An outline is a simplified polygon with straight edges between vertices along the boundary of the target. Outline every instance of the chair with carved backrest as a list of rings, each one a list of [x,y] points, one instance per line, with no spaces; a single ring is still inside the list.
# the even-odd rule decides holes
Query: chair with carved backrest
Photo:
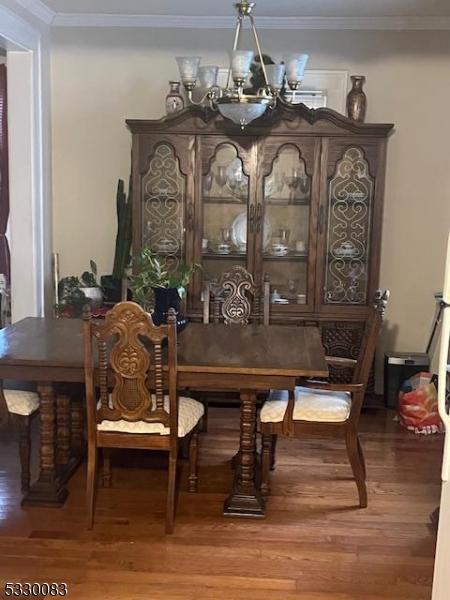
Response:
[[[233,265],[229,271],[223,273],[217,282],[206,282],[202,295],[203,301],[203,323],[218,323],[246,325],[251,321],[265,324],[269,324],[269,281],[265,279],[262,286],[256,285],[252,275],[243,267],[239,265]]]
[[[168,452],[169,464],[166,521],[166,532],[173,530],[178,449],[178,438],[186,438],[189,442],[189,491],[197,491],[197,438],[198,424],[203,414],[203,405],[192,398],[177,397],[176,313],[171,308],[167,325],[155,326],[150,315],[134,302],[120,302],[108,313],[103,323],[94,323],[88,314],[84,314],[85,373],[88,432],[88,452],[87,497],[90,528],[93,524],[95,505],[95,485],[98,449],[125,448],[158,450]],[[108,454],[106,454],[104,483],[110,484],[110,466]],[[94,371],[94,346],[97,350],[98,366]],[[96,393],[96,383],[99,389],[99,398]]]
[[[222,322],[228,325],[246,325],[251,321],[268,325],[270,318],[270,306],[269,302],[270,286],[267,276],[261,287],[255,284],[252,274],[240,265],[233,265],[228,272],[223,272],[218,281],[205,283],[202,295],[203,307],[203,323],[218,323]],[[196,392],[197,397],[203,402],[205,409],[205,415],[203,421],[203,431],[207,431],[208,413],[208,407],[209,401],[212,397],[211,393]],[[224,392],[217,397],[220,402],[225,398],[233,399],[236,395]]]
[[[378,290],[373,301],[358,359],[351,359],[327,357],[327,363],[353,368],[353,378],[350,384],[331,383],[319,381],[307,381],[301,386],[297,386],[293,392],[272,390],[260,413],[263,453],[262,464],[261,492],[267,496],[270,490],[269,481],[269,471],[274,466],[276,435],[302,438],[309,434],[324,436],[344,437],[349,459],[358,490],[360,508],[367,507],[366,472],[364,456],[358,433],[358,424],[366,387],[385,310],[389,296],[389,290]]]

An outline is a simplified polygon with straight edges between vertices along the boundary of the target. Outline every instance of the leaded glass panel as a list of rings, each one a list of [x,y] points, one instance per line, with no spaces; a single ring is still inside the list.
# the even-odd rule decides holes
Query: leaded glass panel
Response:
[[[144,246],[150,246],[157,254],[182,256],[184,241],[184,207],[186,182],[185,177],[180,171],[179,162],[171,145],[162,142],[157,147],[149,163],[149,168],[142,180],[142,197],[143,201],[142,214],[142,238]]]
[[[370,174],[369,165],[360,147],[350,147],[343,155],[329,184],[327,245],[324,300],[328,304],[367,304],[367,296],[370,236],[374,187],[374,181]]]

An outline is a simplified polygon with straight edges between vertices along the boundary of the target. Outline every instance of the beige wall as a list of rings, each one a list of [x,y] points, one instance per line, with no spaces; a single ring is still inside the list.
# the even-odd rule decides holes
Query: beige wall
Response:
[[[450,48],[448,32],[410,32],[262,31],[263,50],[277,57],[290,50],[308,51],[311,57],[309,68],[342,69],[367,75],[368,120],[396,123],[396,130],[389,143],[386,198],[384,220],[381,284],[391,289],[392,297],[388,313],[387,344],[390,348],[420,350],[424,349],[434,306],[432,293],[441,288],[445,239],[450,223],[450,119],[441,116],[450,104]],[[124,125],[125,118],[155,118],[161,116],[168,80],[176,75],[174,56],[180,53],[197,54],[205,57],[204,63],[226,64],[226,54],[232,35],[230,31],[179,31],[136,29],[55,29],[52,33],[52,95],[54,218],[54,245],[60,256],[62,275],[82,272],[92,257],[96,259],[101,272],[111,272],[116,227],[114,197],[117,177],[127,178],[130,164],[130,136]]]

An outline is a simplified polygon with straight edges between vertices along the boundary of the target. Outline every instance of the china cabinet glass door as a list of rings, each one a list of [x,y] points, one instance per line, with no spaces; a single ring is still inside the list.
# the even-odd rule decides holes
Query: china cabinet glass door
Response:
[[[321,231],[322,261],[319,278],[322,287],[319,291],[321,304],[331,310],[348,307],[366,307],[373,292],[370,288],[371,240],[374,223],[375,174],[372,165],[377,163],[374,156],[375,149],[370,145],[347,144],[341,142],[331,142],[326,150],[328,169],[327,184],[324,188],[320,211],[319,226]]]
[[[133,251],[136,256],[143,247],[149,247],[159,255],[171,257],[175,260],[183,260],[192,261],[191,243],[193,224],[193,208],[189,198],[193,184],[193,156],[194,136],[151,135],[142,137],[139,162],[134,169],[133,189],[139,189],[139,203],[134,203],[133,223],[134,228],[133,241]]]
[[[258,152],[259,175],[258,182],[258,189],[261,194],[255,217],[259,262],[262,277],[267,276],[270,282],[272,310],[294,312],[311,310],[313,305],[313,279],[314,267],[310,262],[314,260],[315,232],[311,221],[314,202],[319,198],[316,192],[317,182],[317,172],[315,165],[320,153],[320,142],[313,139],[299,140],[287,143],[279,139],[269,139],[261,142]]]
[[[162,143],[157,146],[149,163],[149,167],[142,180],[142,245],[150,247],[160,255],[172,255],[181,258],[184,250],[184,221],[186,177],[181,172],[174,148],[166,143]]]
[[[200,159],[201,173],[199,179],[199,201],[197,205],[201,225],[197,233],[197,256],[201,257],[203,281],[215,281],[233,265],[241,265],[249,269],[249,248],[251,244],[248,238],[248,214],[254,212],[253,204],[249,212],[251,186],[248,161],[252,150],[245,150],[235,141],[214,138],[201,141]]]

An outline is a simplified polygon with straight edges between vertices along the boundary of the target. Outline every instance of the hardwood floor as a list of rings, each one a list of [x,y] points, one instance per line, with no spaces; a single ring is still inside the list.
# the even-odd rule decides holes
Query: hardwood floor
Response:
[[[404,431],[383,412],[362,415],[362,440],[367,460],[369,508],[357,509],[357,492],[346,457],[344,443],[337,440],[279,440],[276,471],[272,473],[272,492],[265,521],[226,519],[221,514],[223,501],[229,489],[232,473],[229,460],[237,448],[239,412],[235,409],[211,409],[209,416],[209,433],[201,435],[199,494],[187,494],[187,468],[183,472],[174,535],[164,536],[166,470],[113,466],[112,488],[99,488],[94,530],[85,529],[85,469],[80,468],[69,484],[70,496],[63,509],[20,508],[20,477],[14,436],[1,434],[0,453],[0,598],[6,581],[67,582],[72,600],[195,600],[398,600],[430,599],[435,537],[429,525],[429,515],[439,502],[442,436],[419,437]]]

